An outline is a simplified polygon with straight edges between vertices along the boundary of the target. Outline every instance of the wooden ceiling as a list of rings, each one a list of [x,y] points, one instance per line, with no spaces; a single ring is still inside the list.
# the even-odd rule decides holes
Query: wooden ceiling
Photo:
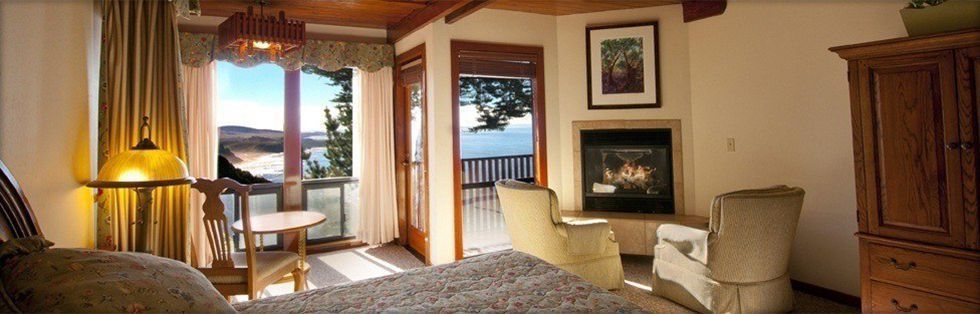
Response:
[[[444,2],[461,2],[453,0],[268,0],[264,10],[268,16],[281,10],[286,12],[287,18],[301,20],[307,23],[388,29],[426,8]],[[563,15],[654,6],[667,5],[680,3],[682,0],[495,0],[486,4],[487,8],[526,12],[549,15]],[[258,10],[257,0],[201,0],[202,15],[227,17],[236,12],[243,12],[250,4]]]
[[[418,0],[337,0],[333,1],[315,0],[270,0],[264,8],[266,15],[276,14],[280,10],[285,12],[288,19],[294,19],[314,24],[335,25],[386,29],[395,25],[408,16],[430,5],[434,1]],[[201,7],[202,15],[227,17],[236,12],[244,12],[251,4],[257,12],[259,8],[256,0],[201,0]]]
[[[548,15],[566,15],[615,10],[678,4],[683,0],[574,0],[498,0],[490,3],[486,8],[525,12]]]
[[[251,4],[257,11],[259,1],[265,2],[265,15],[273,15],[283,10],[287,17],[313,24],[317,24],[387,29],[387,42],[393,42],[414,31],[445,16],[447,23],[452,23],[482,8],[489,8],[549,15],[564,15],[678,4],[686,0],[200,0],[202,15],[227,17],[236,12],[244,12]],[[693,8],[691,12],[708,12],[700,6],[720,2],[721,13],[724,11],[725,0],[713,0],[711,1],[691,1],[684,3],[686,21],[689,4]]]

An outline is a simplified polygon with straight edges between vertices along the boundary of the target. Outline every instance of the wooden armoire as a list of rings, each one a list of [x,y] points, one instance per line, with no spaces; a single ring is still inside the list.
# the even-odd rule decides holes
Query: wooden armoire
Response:
[[[969,313],[980,312],[980,254],[977,203],[978,105],[980,101],[980,29],[924,37],[904,38],[830,48],[848,62],[858,212],[862,310],[866,312],[916,312]]]

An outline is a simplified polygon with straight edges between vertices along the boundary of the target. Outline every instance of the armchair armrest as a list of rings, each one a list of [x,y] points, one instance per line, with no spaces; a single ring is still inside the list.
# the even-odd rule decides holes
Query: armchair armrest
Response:
[[[589,255],[602,253],[606,248],[607,242],[612,241],[610,227],[607,221],[600,219],[583,219],[579,220],[567,220],[560,224],[560,227],[564,227],[565,231],[568,250],[570,255]]]
[[[703,264],[707,264],[708,244],[710,232],[705,230],[690,227],[681,225],[669,224],[665,224],[658,227],[657,231],[658,245],[668,245],[672,246],[679,252]]]

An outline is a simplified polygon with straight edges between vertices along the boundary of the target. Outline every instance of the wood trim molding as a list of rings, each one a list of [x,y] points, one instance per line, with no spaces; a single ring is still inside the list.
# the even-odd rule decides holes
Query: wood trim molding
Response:
[[[394,25],[388,28],[387,33],[387,42],[393,44],[409,34],[439,19],[444,17],[451,12],[458,9],[472,1],[470,0],[444,0],[437,1],[414,13],[406,17]]]
[[[683,21],[686,23],[720,15],[724,13],[727,7],[727,0],[706,1],[702,0],[700,1],[686,1],[682,3],[683,17]]]
[[[828,50],[837,53],[842,59],[853,60],[901,54],[909,54],[939,50],[947,50],[980,45],[980,27],[961,31],[918,37],[904,37],[865,43],[832,47]]]
[[[809,294],[824,298],[832,301],[857,308],[861,308],[861,298],[859,297],[808,283],[791,279],[791,284],[793,289]]]
[[[491,4],[492,0],[473,0],[459,8],[446,15],[445,20],[445,24],[452,24],[456,22],[469,15],[474,13],[490,4]]]
[[[464,52],[468,55],[483,53],[494,56],[511,55],[517,60],[535,63],[535,73],[532,84],[533,99],[532,112],[535,176],[536,185],[547,186],[548,173],[547,168],[547,162],[545,84],[544,54],[543,47],[452,40],[450,44],[451,48],[450,64],[451,68],[453,143],[454,203],[454,219],[455,253],[456,260],[461,260],[463,256],[462,235],[462,184],[460,144],[459,131],[459,104],[460,88],[459,84],[460,66],[460,57]]]

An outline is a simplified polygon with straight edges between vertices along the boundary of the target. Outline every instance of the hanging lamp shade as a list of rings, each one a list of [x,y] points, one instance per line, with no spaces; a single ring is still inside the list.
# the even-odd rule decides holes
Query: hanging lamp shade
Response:
[[[248,6],[247,13],[236,12],[218,26],[218,45],[223,49],[230,49],[236,52],[239,58],[243,60],[259,52],[263,52],[268,55],[270,61],[275,62],[287,52],[297,49],[306,43],[305,22],[296,20],[287,20],[283,11],[279,11],[278,18],[274,16],[265,16],[261,8],[259,14],[254,14],[252,6]]]
[[[90,182],[87,186],[97,188],[141,188],[158,187],[193,183],[194,179],[189,174],[186,164],[174,154],[158,148],[148,137],[144,137],[138,144],[127,151],[119,153],[113,156],[103,165],[98,174],[97,180]],[[148,127],[147,118],[144,118],[144,127]]]

